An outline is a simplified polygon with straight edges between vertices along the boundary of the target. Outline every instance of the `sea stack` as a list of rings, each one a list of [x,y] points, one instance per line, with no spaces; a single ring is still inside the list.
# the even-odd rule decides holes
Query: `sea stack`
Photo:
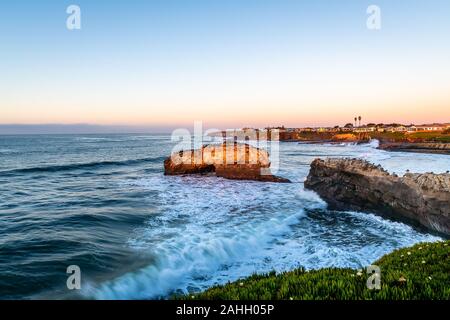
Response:
[[[219,177],[238,180],[252,180],[268,182],[291,182],[287,179],[276,176],[271,173],[269,155],[267,151],[247,144],[229,142],[227,143],[206,145],[199,149],[177,152],[173,154],[164,161],[165,175],[178,175],[197,174],[214,173]]]
[[[376,166],[364,160],[350,159],[333,159],[316,159],[312,162],[310,171],[305,184],[306,188],[316,191],[329,205],[330,209],[341,210],[359,210],[373,212],[387,217],[422,226],[450,237],[450,173],[437,174],[429,173],[422,174],[408,173],[401,178],[394,174],[390,174],[380,166]]]

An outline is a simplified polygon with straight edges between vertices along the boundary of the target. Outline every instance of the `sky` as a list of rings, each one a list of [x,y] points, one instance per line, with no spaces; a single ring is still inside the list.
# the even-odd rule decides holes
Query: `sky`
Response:
[[[312,1],[290,0],[153,0],[147,1],[53,0],[1,1],[0,8],[0,125],[89,124],[103,126],[134,126],[155,128],[159,131],[179,127],[192,127],[193,121],[202,121],[205,127],[217,128],[258,127],[285,125],[289,127],[344,125],[360,114],[365,122],[389,122],[415,123],[450,122],[450,2],[446,0],[344,0],[340,1],[318,0]],[[367,29],[367,7],[373,3],[381,8],[381,30]],[[68,30],[66,7],[77,4],[81,10],[81,30]]]

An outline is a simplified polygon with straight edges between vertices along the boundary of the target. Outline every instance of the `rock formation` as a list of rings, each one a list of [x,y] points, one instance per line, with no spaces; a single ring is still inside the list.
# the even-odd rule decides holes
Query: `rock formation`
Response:
[[[312,162],[310,171],[305,184],[306,188],[316,191],[322,198],[328,202],[330,209],[341,210],[362,210],[377,213],[388,217],[423,226],[433,231],[449,236],[450,232],[450,173],[436,174],[431,173],[419,174],[407,173],[402,178],[394,174],[390,174],[380,166],[376,166],[366,161],[354,159],[330,159],[324,160],[316,159]]]
[[[450,143],[444,143],[422,142],[386,142],[380,141],[379,149],[390,151],[414,152],[429,153],[446,154],[450,154]]]
[[[245,144],[231,142],[215,145],[207,145],[198,150],[181,151],[173,154],[164,161],[165,175],[172,175],[198,174],[215,172],[216,176],[229,179],[244,180],[252,180],[272,182],[290,182],[289,180],[279,177],[273,175],[270,170],[270,165],[269,154],[264,150]]]
[[[350,142],[365,143],[370,142],[370,137],[368,133],[355,133],[357,134],[349,133],[342,133],[340,134],[336,134],[332,137],[332,141],[337,142]]]

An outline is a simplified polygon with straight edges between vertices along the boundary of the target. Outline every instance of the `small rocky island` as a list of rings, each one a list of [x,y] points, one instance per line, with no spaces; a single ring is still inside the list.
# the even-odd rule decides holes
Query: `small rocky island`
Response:
[[[267,151],[247,144],[229,142],[227,143],[206,145],[199,149],[177,152],[168,157],[164,162],[165,175],[177,175],[200,174],[214,173],[218,177],[239,180],[253,180],[267,182],[291,182],[287,179],[276,176],[271,173],[269,155]]]
[[[380,166],[376,166],[364,160],[352,159],[338,159],[332,158],[327,160],[316,159],[312,162],[310,171],[305,184],[306,188],[316,191],[329,205],[330,209],[339,210],[362,210],[380,214],[387,217],[422,226],[446,236],[450,236],[450,173],[438,174],[428,173],[422,174],[408,173],[401,177],[394,174],[390,174]]]

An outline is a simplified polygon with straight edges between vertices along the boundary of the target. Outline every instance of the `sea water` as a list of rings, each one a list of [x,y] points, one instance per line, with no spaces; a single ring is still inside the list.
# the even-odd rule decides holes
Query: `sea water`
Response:
[[[303,189],[311,161],[318,157],[354,157],[366,159],[400,175],[406,172],[444,172],[450,169],[450,157],[442,155],[379,151],[376,140],[369,144],[319,144],[280,143],[280,176],[290,179],[294,183],[284,184],[228,180],[211,176],[163,176],[163,161],[173,148],[169,135],[116,135],[72,135],[0,136],[0,299],[24,298],[151,299],[167,298],[174,294],[195,292],[257,273],[279,272],[299,267],[314,269],[325,267],[365,267],[394,249],[425,241],[434,241],[440,238],[401,223],[390,221],[369,213],[331,211],[316,193]],[[68,291],[66,270],[69,265],[78,265],[81,271],[81,290]]]

